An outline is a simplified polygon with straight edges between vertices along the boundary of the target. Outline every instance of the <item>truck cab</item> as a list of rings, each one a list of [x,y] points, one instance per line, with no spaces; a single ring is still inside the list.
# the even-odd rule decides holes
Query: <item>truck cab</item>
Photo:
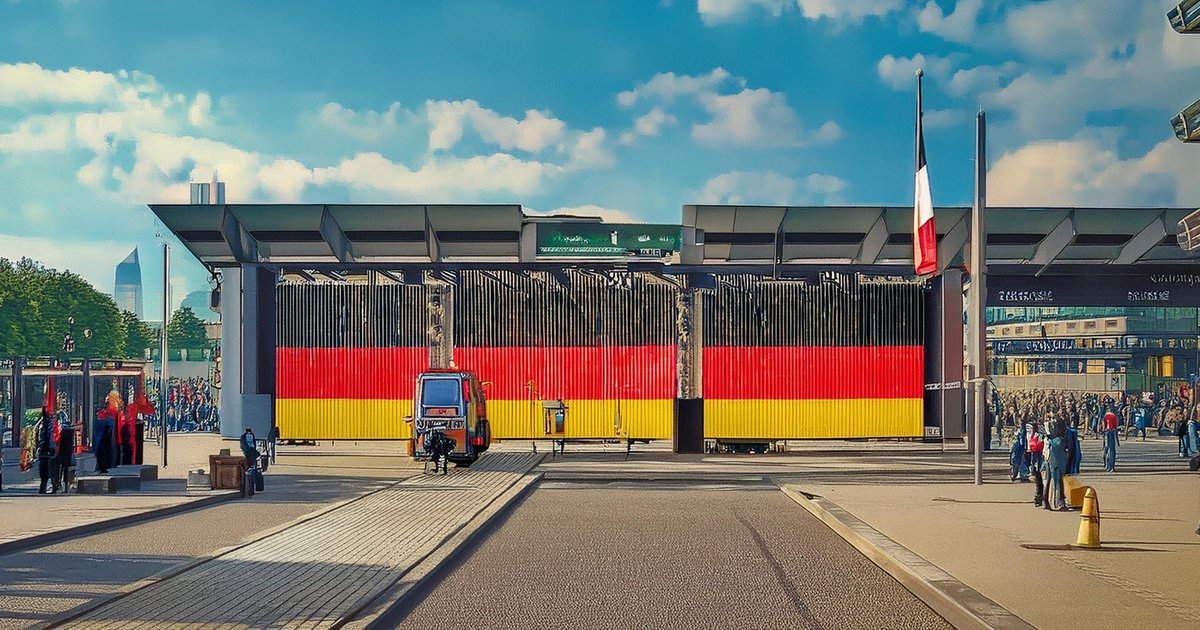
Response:
[[[481,383],[472,372],[456,370],[435,370],[422,373],[417,378],[412,416],[405,419],[413,424],[413,436],[410,445],[410,454],[418,459],[426,459],[431,455],[426,448],[427,437],[434,432],[441,432],[456,443],[446,458],[460,467],[470,466],[490,447],[491,433],[487,417],[486,401]]]

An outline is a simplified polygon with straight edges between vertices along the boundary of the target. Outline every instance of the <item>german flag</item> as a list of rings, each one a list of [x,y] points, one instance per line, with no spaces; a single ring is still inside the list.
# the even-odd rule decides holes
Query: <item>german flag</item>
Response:
[[[912,284],[860,284],[852,278],[841,277],[839,282],[812,285],[789,282],[757,282],[728,278],[704,304],[703,394],[705,401],[705,434],[709,438],[792,439],[870,437],[920,437],[923,433],[923,311],[920,287]]]

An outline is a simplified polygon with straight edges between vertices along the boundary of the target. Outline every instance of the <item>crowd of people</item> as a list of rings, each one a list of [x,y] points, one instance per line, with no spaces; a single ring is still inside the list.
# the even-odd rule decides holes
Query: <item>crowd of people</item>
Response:
[[[193,377],[184,379],[169,378],[167,394],[166,422],[168,431],[201,432],[218,432],[220,428],[220,420],[218,408],[215,398],[216,390],[208,378]],[[148,386],[156,400],[161,382],[152,379]]]
[[[1139,438],[1144,441],[1149,431],[1179,438],[1179,457],[1190,457],[1200,452],[1200,421],[1190,388],[1183,387],[1161,387],[1152,392],[1110,394],[1038,390],[993,391],[988,411],[988,433],[985,443],[990,450],[993,428],[1000,444],[1010,443],[1010,477],[1012,481],[1035,481],[1035,504],[1050,509],[1066,509],[1062,476],[1078,474],[1081,461],[1080,439],[1103,439],[1103,460],[1106,471],[1114,472],[1119,440]]]

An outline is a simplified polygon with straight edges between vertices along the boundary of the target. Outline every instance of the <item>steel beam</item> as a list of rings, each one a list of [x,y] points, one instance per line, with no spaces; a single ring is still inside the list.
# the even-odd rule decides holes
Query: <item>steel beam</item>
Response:
[[[1133,264],[1139,260],[1154,247],[1158,245],[1167,235],[1165,225],[1164,214],[1161,214],[1123,246],[1120,253],[1113,262],[1113,264]]]
[[[352,244],[329,211],[328,206],[324,205],[322,211],[319,230],[322,236],[339,262],[348,263],[356,262]]]
[[[236,261],[243,264],[260,262],[260,254],[257,240],[244,227],[226,205],[222,211],[222,236],[229,247]]]
[[[860,246],[859,253],[855,260],[855,264],[874,264],[889,238],[889,234],[884,217],[886,213],[882,210],[866,234]]]
[[[1040,268],[1034,275],[1039,277],[1074,240],[1077,235],[1077,231],[1074,222],[1074,212],[1073,210],[1041,241],[1030,263]]]
[[[937,254],[938,260],[938,274],[944,272],[955,258],[961,253],[966,245],[970,235],[970,225],[968,219],[969,214],[964,214],[939,241]]]

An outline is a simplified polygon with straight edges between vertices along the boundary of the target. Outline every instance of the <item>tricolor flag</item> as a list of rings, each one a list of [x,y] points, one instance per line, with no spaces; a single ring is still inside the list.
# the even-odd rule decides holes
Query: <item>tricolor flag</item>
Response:
[[[937,267],[936,253],[937,245],[936,233],[923,136],[921,93],[921,77],[923,73],[918,69],[917,113],[916,122],[916,162],[915,195],[913,227],[913,243],[915,271],[917,275],[935,274]]]

